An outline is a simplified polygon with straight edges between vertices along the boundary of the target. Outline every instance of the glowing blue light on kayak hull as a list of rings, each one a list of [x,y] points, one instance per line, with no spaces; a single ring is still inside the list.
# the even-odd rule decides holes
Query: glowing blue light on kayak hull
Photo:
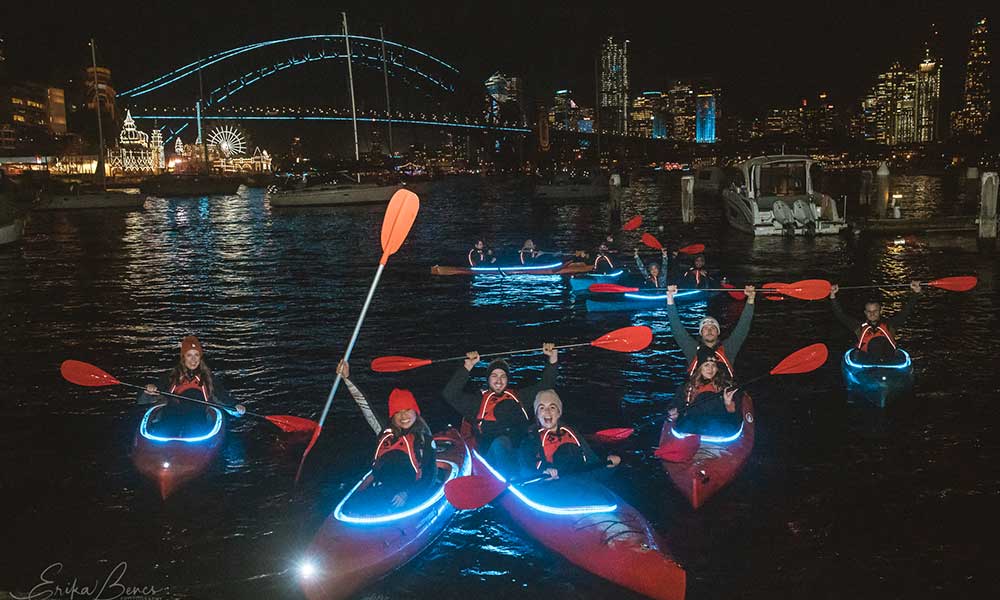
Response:
[[[912,361],[910,355],[904,350],[900,349],[896,350],[904,356],[904,362],[897,364],[890,364],[878,363],[870,364],[858,363],[851,358],[851,354],[854,350],[854,347],[845,352],[844,359],[847,366],[856,370],[883,369],[891,369],[904,370],[910,368]]]
[[[624,297],[631,300],[646,301],[666,301],[666,293],[649,293],[634,292],[630,293],[625,293]],[[675,300],[686,298],[702,293],[702,290],[689,290],[687,291],[680,291],[674,295]]]
[[[620,276],[625,272],[622,270],[618,270],[608,273],[601,274],[597,273],[589,273],[583,275],[587,277],[602,278],[615,278]]]
[[[469,267],[475,273],[495,273],[501,271],[505,273],[513,273],[525,271],[533,271],[559,269],[565,265],[561,262],[545,265],[515,266]]]
[[[141,422],[139,432],[143,438],[156,442],[173,442],[196,443],[210,439],[220,432],[223,422],[222,412],[218,408],[210,407],[214,412],[216,417],[215,423],[211,431],[204,435],[191,437],[170,437],[157,435],[149,432],[148,429],[149,419],[154,411],[167,405],[162,403],[154,406],[146,412]],[[167,465],[163,468],[169,468]]]
[[[743,431],[743,421],[741,421],[739,430],[734,434],[727,436],[713,436],[701,435],[700,438],[702,443],[724,444],[732,442],[740,438]],[[693,435],[699,435],[680,432],[672,428],[671,433],[676,439],[684,439]]]

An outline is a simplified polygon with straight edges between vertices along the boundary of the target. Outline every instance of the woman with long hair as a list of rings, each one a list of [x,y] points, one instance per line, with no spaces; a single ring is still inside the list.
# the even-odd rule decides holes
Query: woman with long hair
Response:
[[[712,353],[704,353],[698,365],[687,381],[679,387],[668,409],[668,418],[676,421],[674,428],[677,432],[714,435],[729,433],[738,429],[741,419],[738,409],[739,396],[727,369],[718,364],[716,356]]]

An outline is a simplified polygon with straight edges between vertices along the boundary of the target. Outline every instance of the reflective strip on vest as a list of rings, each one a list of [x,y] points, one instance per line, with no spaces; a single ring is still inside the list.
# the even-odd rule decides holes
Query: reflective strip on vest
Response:
[[[554,459],[554,455],[558,448],[564,444],[572,443],[579,447],[582,447],[581,443],[572,431],[567,428],[560,426],[557,432],[563,432],[569,435],[570,439],[566,439],[565,436],[556,434],[544,429],[539,429],[542,450],[546,461],[551,464]],[[536,464],[536,469],[543,465],[540,459]],[[553,438],[555,443],[549,443],[550,436]],[[586,461],[586,456],[583,460]]]
[[[861,327],[858,344],[856,348],[867,353],[868,346],[871,340],[880,337],[885,337],[895,351],[898,349],[894,339],[887,327],[883,327],[881,323],[875,327],[866,322]]]
[[[507,389],[499,397],[491,390],[483,391],[480,409],[477,414],[477,420],[480,425],[480,430],[483,421],[496,421],[494,413],[496,405],[504,401],[508,397],[516,402],[518,406],[522,411],[527,422],[531,420],[519,399],[511,390]]]
[[[727,368],[729,372],[730,378],[735,379],[734,371],[732,366],[725,354],[724,350],[721,345],[716,349],[712,351],[719,362],[720,360]],[[688,376],[693,375],[698,365],[697,355],[691,362],[688,369]]]
[[[391,429],[387,429],[379,439],[373,462],[373,467],[383,455],[392,451],[401,451],[406,453],[415,472],[417,481],[422,477],[422,470],[420,464],[415,455],[413,444],[410,440],[414,437],[412,433],[404,435],[394,442],[389,443],[393,435]]]
[[[612,262],[608,256],[603,254],[599,254],[595,259],[594,268],[598,268],[599,264],[602,259],[606,262],[609,268],[615,268]]]
[[[183,378],[181,382],[172,386],[169,393],[179,395],[188,390],[196,389],[201,391],[206,402],[210,400],[206,388],[201,382],[200,377],[197,376],[192,379]]]

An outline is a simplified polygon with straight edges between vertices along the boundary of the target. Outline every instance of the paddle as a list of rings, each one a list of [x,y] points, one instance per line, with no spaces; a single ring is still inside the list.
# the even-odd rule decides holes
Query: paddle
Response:
[[[480,508],[493,501],[510,486],[517,485],[523,485],[550,480],[547,475],[503,481],[492,475],[469,475],[455,478],[447,482],[444,487],[445,495],[449,503],[457,509],[462,510],[472,510]],[[599,461],[559,478],[570,477],[609,466],[609,463]]]
[[[144,390],[146,386],[141,386],[120,381],[110,374],[91,364],[74,360],[65,360],[60,367],[60,371],[64,379],[77,385],[92,387],[100,387],[118,385]],[[286,432],[299,432],[312,431],[317,425],[313,420],[287,415],[261,415],[247,411],[243,414],[267,420]],[[158,390],[158,394],[228,410],[230,407],[221,404],[174,394]]]
[[[697,244],[692,244],[681,248],[676,251],[680,254],[697,255],[705,251],[705,245],[699,243]],[[648,233],[644,233],[641,238],[641,241],[648,247],[658,250],[662,250],[663,246],[656,237]]]
[[[643,218],[640,214],[627,221],[622,227],[622,231],[632,231],[636,229],[643,223]]]
[[[381,246],[383,253],[349,343],[342,360],[348,362],[380,278],[389,257],[398,251],[408,234],[419,211],[419,197],[409,190],[401,189],[394,193],[385,212],[381,232]],[[294,480],[297,483],[302,473],[306,458],[318,439],[341,379],[340,373],[338,373],[329,393],[324,409],[310,441],[303,454]]]
[[[976,287],[979,279],[975,276],[955,276],[936,279],[928,282],[921,282],[921,285],[956,292],[965,292],[971,290]],[[840,286],[838,290],[866,289],[877,288],[901,288],[910,287],[909,283],[905,284],[871,285],[847,286]]]
[[[641,350],[647,347],[652,341],[652,330],[646,326],[630,326],[610,332],[590,342],[578,343],[556,346],[555,349],[566,349],[587,346],[591,346],[619,352],[632,352]],[[372,370],[378,372],[397,372],[409,370],[436,363],[465,360],[466,355],[439,359],[428,359],[400,356],[387,356],[375,358],[371,364]],[[491,357],[536,352],[538,347],[479,355],[481,359]]]
[[[792,283],[768,283],[760,288],[756,288],[757,292],[782,294],[782,295],[804,300],[817,300],[825,298],[829,295],[831,285],[827,280],[804,280]],[[638,288],[606,283],[594,283],[587,289],[593,293],[613,293],[665,291],[665,288]],[[733,288],[697,288],[701,291],[719,291],[735,293]]]
[[[586,437],[592,441],[602,443],[608,444],[620,442],[629,438],[634,432],[634,428],[611,428],[597,431]]]

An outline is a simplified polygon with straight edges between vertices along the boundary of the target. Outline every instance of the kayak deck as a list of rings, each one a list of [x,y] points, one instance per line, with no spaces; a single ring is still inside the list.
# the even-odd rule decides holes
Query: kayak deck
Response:
[[[618,269],[609,273],[599,274],[592,272],[578,275],[569,279],[571,290],[575,293],[588,293],[591,285],[598,283],[607,283],[620,284],[626,273],[623,269]]]
[[[222,446],[225,436],[224,417],[221,410],[209,406],[210,413],[215,417],[212,425],[205,433],[186,437],[176,437],[160,434],[155,431],[153,416],[164,407],[166,403],[160,403],[147,410],[143,417],[134,439],[131,458],[138,471],[157,485],[162,498],[166,498],[184,484],[202,474],[212,462]]]
[[[489,275],[506,276],[517,275],[521,276],[528,275],[570,275],[591,272],[594,266],[586,263],[563,261],[553,261],[555,262],[529,265],[485,265],[473,267],[461,266],[434,265],[431,269],[431,275]]]
[[[598,312],[621,311],[666,308],[666,293],[655,290],[644,291],[640,290],[635,292],[591,294],[586,301],[586,309],[590,312]],[[707,300],[715,293],[701,290],[679,290],[674,299],[678,305]]]
[[[853,347],[844,352],[841,363],[846,386],[849,396],[859,397],[872,404],[884,408],[891,399],[907,395],[913,388],[913,369],[911,357],[905,350],[898,349],[892,360],[873,363],[867,363],[857,356]]]

